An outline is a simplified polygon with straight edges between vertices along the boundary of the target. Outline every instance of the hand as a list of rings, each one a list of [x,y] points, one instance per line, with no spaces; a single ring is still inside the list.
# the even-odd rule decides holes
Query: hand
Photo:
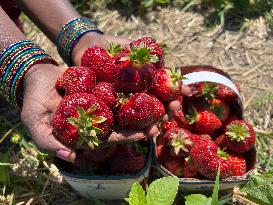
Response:
[[[72,54],[72,58],[75,65],[80,65],[82,56],[86,50],[88,48],[94,45],[100,46],[106,49],[108,48],[109,44],[109,43],[113,43],[122,45],[124,47],[128,47],[130,42],[131,42],[129,39],[121,37],[117,37],[112,35],[106,34],[99,34],[94,32],[90,32],[86,34],[79,40],[79,41],[74,48]]]
[[[53,136],[51,123],[51,119],[56,110],[57,109],[61,99],[55,88],[55,83],[58,77],[60,77],[65,70],[65,68],[56,66],[49,64],[39,64],[32,67],[27,73],[24,80],[24,98],[22,111],[21,116],[22,120],[25,124],[29,130],[34,141],[40,149],[53,154],[67,161],[74,162],[76,155],[74,151],[62,144]]]

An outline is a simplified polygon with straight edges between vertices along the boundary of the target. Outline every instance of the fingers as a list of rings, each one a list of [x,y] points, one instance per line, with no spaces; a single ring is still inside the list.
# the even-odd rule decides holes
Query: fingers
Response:
[[[62,159],[70,162],[74,162],[76,157],[76,155],[75,151],[69,148],[62,144],[56,139],[55,138],[52,133],[53,129],[52,128],[49,121],[50,120],[48,114],[39,114],[33,110],[25,110],[24,107],[21,116],[22,120],[30,132],[31,135],[34,142],[37,146],[40,149],[46,152],[53,154]]]
[[[190,96],[192,92],[190,87],[186,85],[182,85],[182,95],[185,96]]]
[[[153,137],[151,138],[156,137],[160,135],[160,131],[157,124],[156,123],[150,126],[150,127],[145,130],[145,132],[148,136],[149,137]]]
[[[107,146],[115,144],[125,143],[139,140],[144,138],[148,136],[141,130],[123,130],[119,132],[117,132],[113,131],[109,136],[109,137],[103,140],[103,145],[101,146]]]

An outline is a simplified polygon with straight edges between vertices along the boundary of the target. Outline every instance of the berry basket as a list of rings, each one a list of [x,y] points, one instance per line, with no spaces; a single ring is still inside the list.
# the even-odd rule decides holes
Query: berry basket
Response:
[[[149,145],[149,149],[145,166],[141,171],[136,174],[132,175],[97,175],[99,176],[94,175],[90,176],[86,175],[79,175],[72,173],[67,172],[63,163],[57,163],[58,168],[64,177],[68,184],[81,195],[87,198],[92,199],[115,200],[120,200],[125,198],[128,194],[133,183],[137,181],[141,183],[146,181],[145,180],[149,177],[151,164],[152,160],[152,143],[150,140]]]
[[[240,96],[240,91],[236,85],[231,79],[229,75],[221,70],[210,66],[204,65],[196,65],[192,66],[180,67],[180,69],[186,79],[182,81],[184,85],[191,85],[199,83],[215,83],[223,85],[231,89],[237,95],[237,99],[230,103],[230,110],[235,113],[239,120],[243,120],[243,107],[242,102]],[[249,180],[249,175],[254,168],[256,160],[256,148],[254,147],[242,155],[246,161],[246,173],[242,176],[237,176],[229,177],[220,180],[220,187],[219,187],[221,191],[226,190],[231,190],[235,186],[247,183]],[[179,187],[182,192],[200,192],[213,191],[214,181],[212,180],[193,178],[179,178]],[[176,176],[162,165],[159,160],[155,150],[154,154],[155,158],[155,166],[157,171],[163,176]],[[153,142],[156,144],[156,140]]]

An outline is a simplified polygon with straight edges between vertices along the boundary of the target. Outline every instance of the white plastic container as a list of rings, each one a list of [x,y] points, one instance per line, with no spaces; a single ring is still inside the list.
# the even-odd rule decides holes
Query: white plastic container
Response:
[[[231,105],[231,109],[233,109],[237,116],[243,119],[243,108],[240,96],[240,92],[236,86],[231,80],[230,76],[226,73],[219,69],[210,66],[204,65],[196,65],[192,66],[180,67],[182,73],[187,79],[183,80],[183,85],[189,85],[195,83],[203,82],[207,82],[218,83],[226,86],[233,90],[238,96],[237,100]],[[191,178],[179,178],[179,189],[184,192],[204,192],[213,191],[214,181],[208,180],[202,180]],[[231,190],[234,186],[238,186],[246,183],[250,180],[248,178],[249,172],[243,176],[237,177],[233,177],[221,180],[219,189],[222,191],[227,190]],[[254,167],[253,166],[256,160],[256,149],[254,148],[248,152],[244,154],[245,157],[249,157],[247,167],[247,171],[251,171]],[[158,160],[157,161],[156,156],[154,153],[155,159],[155,163],[156,169],[160,172],[162,176],[175,176],[160,164]]]
[[[134,175],[130,175],[96,176],[88,176],[78,175],[70,173],[60,170],[63,175],[65,179],[71,186],[74,189],[81,195],[87,198],[92,199],[115,200],[119,200],[123,199],[127,197],[133,183],[137,181],[140,182],[148,178],[150,172],[152,157],[152,143],[150,143],[149,149],[149,153],[147,159],[145,167],[138,173]]]

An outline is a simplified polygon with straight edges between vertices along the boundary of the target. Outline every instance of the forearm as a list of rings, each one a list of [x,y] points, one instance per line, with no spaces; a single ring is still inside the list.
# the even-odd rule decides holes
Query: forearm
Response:
[[[80,15],[73,7],[68,0],[14,0],[17,4],[29,17],[53,42],[56,42],[57,37],[59,32],[64,24],[73,19],[80,17]]]
[[[14,23],[0,6],[0,52],[10,45],[21,40],[25,39],[25,37],[23,33],[21,31]],[[0,77],[1,79],[1,75]]]

